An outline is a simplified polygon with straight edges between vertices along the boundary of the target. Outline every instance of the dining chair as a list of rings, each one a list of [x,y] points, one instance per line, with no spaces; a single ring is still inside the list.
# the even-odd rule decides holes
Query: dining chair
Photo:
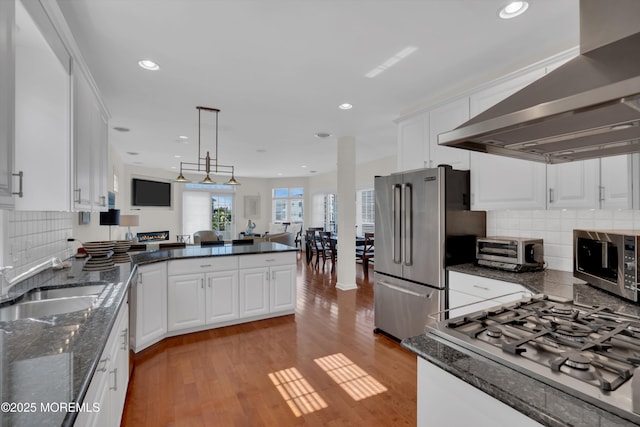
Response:
[[[364,233],[364,244],[360,246],[356,246],[356,258],[361,260],[365,276],[368,275],[368,271],[369,263],[374,261],[374,241],[375,237],[374,233]]]
[[[310,264],[312,260],[314,255],[316,255],[316,264],[317,266],[319,261],[318,258],[319,254],[317,242],[316,230],[311,229],[307,229],[305,233],[305,248],[306,258],[307,264]]]
[[[319,233],[320,244],[321,248],[320,252],[322,256],[323,260],[323,270],[325,266],[327,259],[330,259],[332,264],[331,270],[332,274],[335,270],[335,265],[337,257],[336,245],[335,244],[335,239],[332,238],[332,233],[327,231],[323,231]]]

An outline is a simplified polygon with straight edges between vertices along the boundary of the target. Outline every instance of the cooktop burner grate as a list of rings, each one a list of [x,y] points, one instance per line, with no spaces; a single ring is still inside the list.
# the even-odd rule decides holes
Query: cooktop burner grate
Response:
[[[569,303],[552,301],[545,296],[539,296],[508,305],[448,321],[446,327],[464,334],[469,338],[489,344],[505,353],[529,360],[546,367],[553,373],[570,376],[605,391],[615,390],[632,377],[634,369],[640,365],[640,322],[603,307],[583,307]]]

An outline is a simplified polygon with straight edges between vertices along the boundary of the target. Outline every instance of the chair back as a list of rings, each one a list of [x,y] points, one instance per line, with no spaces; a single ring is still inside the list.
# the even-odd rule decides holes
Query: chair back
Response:
[[[232,240],[232,245],[251,245],[254,243],[254,239],[236,239]]]
[[[216,240],[214,241],[201,241],[200,244],[201,247],[223,246],[224,246],[225,243],[224,240]]]
[[[175,249],[184,248],[186,247],[186,243],[182,242],[174,242],[170,243],[159,243],[159,249]]]
[[[193,233],[194,243],[197,245],[204,241],[215,241],[219,240],[219,239],[216,233],[212,230],[200,230],[202,231],[197,231]]]

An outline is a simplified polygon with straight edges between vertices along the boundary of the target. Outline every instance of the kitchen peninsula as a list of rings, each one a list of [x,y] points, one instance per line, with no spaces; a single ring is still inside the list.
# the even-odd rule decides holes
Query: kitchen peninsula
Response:
[[[294,313],[296,298],[296,249],[276,243],[263,242],[250,245],[229,245],[207,248],[194,247],[181,249],[151,251],[134,254],[131,263],[118,264],[107,271],[83,271],[84,260],[71,260],[71,267],[61,270],[47,270],[14,286],[7,297],[0,301],[0,311],[13,312],[16,305],[30,304],[36,294],[61,290],[83,296],[83,290],[99,288],[95,295],[70,298],[91,298],[92,305],[66,313],[18,317],[14,320],[3,316],[0,322],[0,346],[2,350],[2,401],[15,404],[15,409],[0,413],[1,425],[29,426],[34,425],[119,425],[128,383],[129,342],[134,343],[136,352],[167,336],[264,318]],[[200,315],[202,306],[206,317],[201,326],[185,321],[184,315]],[[154,337],[145,336],[144,344],[135,336],[153,327]],[[155,305],[159,301],[164,301],[165,305]]]
[[[513,425],[577,426],[624,426],[637,425],[640,415],[631,412],[631,377],[615,391],[600,391],[599,398],[586,399],[578,392],[552,385],[549,381],[485,354],[428,330],[426,334],[403,340],[402,345],[418,355],[418,426],[425,417],[437,424],[438,412],[449,419],[459,401],[455,398],[464,392],[466,413],[474,419],[474,425],[494,425],[497,419]],[[449,272],[454,272],[470,278],[481,277],[524,286],[535,294],[558,295],[585,307],[606,307],[613,312],[636,317],[640,315],[640,307],[594,288],[573,277],[571,273],[551,270],[533,273],[510,273],[469,265],[449,267]],[[587,392],[598,395],[598,380],[595,385],[585,383]],[[619,403],[618,407],[612,404],[613,399]],[[435,384],[435,377],[443,384]],[[571,382],[570,378],[559,382]]]

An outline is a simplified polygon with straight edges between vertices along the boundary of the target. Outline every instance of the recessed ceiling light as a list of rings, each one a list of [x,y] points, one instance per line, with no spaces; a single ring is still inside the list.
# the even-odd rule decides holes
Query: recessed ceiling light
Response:
[[[331,136],[331,134],[326,132],[318,132],[314,134],[315,137],[320,138],[327,138]]]
[[[159,65],[153,61],[151,60],[146,59],[138,61],[138,65],[142,68],[148,70],[155,71],[160,69]]]
[[[301,168],[307,168],[307,165],[301,165]]]
[[[174,155],[174,158],[181,158],[181,155]]]
[[[139,155],[139,153],[137,152],[126,152],[127,154],[135,156],[135,155]]]
[[[130,130],[129,128],[120,126],[114,126],[113,129],[120,132],[129,132]]]
[[[519,16],[527,10],[529,5],[527,1],[512,1],[507,4],[499,10],[498,14],[500,18],[505,19],[510,19]]]
[[[284,174],[280,172],[276,174],[278,175],[276,176],[281,176]]]
[[[339,108],[343,110],[348,110],[353,108],[353,105],[348,103],[344,103],[339,105]]]
[[[188,139],[188,136],[181,135],[180,137],[179,135],[179,139],[185,140]]]

